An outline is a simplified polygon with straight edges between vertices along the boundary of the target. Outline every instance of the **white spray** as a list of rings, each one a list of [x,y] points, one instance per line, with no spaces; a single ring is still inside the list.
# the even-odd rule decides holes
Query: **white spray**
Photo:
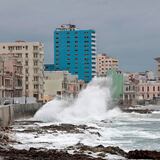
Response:
[[[69,101],[65,100],[61,100],[55,99],[51,101],[46,104],[35,114],[34,119],[46,122],[62,122],[66,123],[83,122],[93,121],[97,120],[101,120],[105,118],[106,114],[110,107],[111,103],[111,92],[110,94],[111,79],[109,78],[104,77],[102,78],[98,78],[96,77],[89,83],[85,89],[81,91],[76,99],[74,99],[72,103]]]

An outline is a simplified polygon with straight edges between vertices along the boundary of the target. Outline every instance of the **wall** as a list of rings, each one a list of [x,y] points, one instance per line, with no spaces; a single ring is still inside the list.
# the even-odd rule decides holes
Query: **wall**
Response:
[[[41,108],[42,104],[38,103],[33,103],[35,104],[16,104],[12,106],[8,105],[4,106],[0,106],[0,126],[5,127],[6,127],[13,123],[14,121],[14,120],[18,119],[25,118],[33,117],[36,112],[37,111]]]
[[[17,119],[24,118],[33,117],[37,110],[39,110],[41,108],[42,104],[38,103],[33,103],[35,104],[17,104],[13,106],[14,119],[16,120]]]
[[[9,106],[0,106],[0,126],[5,127],[9,126],[13,121],[13,107]]]

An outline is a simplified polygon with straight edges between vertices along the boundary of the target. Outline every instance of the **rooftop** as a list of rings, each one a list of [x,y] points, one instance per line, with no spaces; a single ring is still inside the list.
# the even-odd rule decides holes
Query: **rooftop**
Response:
[[[56,30],[65,31],[77,30],[76,25],[70,24],[63,24],[58,28],[56,28]]]

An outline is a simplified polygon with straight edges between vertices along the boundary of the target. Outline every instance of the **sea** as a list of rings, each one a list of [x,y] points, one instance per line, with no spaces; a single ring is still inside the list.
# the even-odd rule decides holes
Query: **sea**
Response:
[[[134,113],[136,112],[128,113],[121,111],[121,106],[118,106],[112,103],[112,94],[115,90],[109,86],[111,86],[111,79],[103,77],[104,78],[95,78],[88,84],[86,88],[79,93],[78,97],[74,98],[55,99],[45,104],[32,118],[25,120],[20,120],[12,126],[13,128],[12,138],[18,142],[12,144],[14,148],[21,149],[29,149],[30,147],[52,149],[64,149],[70,146],[74,146],[79,143],[90,146],[95,146],[99,145],[108,146],[117,146],[126,151],[126,152],[137,149],[140,150],[155,150],[160,151],[160,106],[147,106],[149,108],[157,108],[151,113],[146,114]],[[81,125],[85,125],[89,127],[80,132],[76,132],[58,131],[54,132],[48,128],[49,129],[44,130],[39,129],[45,126],[58,125],[62,125],[65,124],[72,124],[76,126]],[[141,109],[147,107],[145,106],[139,106]]]

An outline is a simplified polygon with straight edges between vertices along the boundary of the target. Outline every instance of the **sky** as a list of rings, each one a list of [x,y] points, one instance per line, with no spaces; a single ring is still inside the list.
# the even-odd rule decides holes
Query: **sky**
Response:
[[[0,42],[7,42],[19,40],[34,41],[42,41],[45,45],[45,63],[53,63],[53,31],[62,24],[71,23],[77,25],[78,28],[83,29],[92,29],[96,30],[97,40],[97,53],[105,53],[112,57],[119,59],[119,65],[121,70],[128,71],[135,71],[156,70],[156,63],[154,59],[155,57],[160,56],[160,0],[0,0]]]

